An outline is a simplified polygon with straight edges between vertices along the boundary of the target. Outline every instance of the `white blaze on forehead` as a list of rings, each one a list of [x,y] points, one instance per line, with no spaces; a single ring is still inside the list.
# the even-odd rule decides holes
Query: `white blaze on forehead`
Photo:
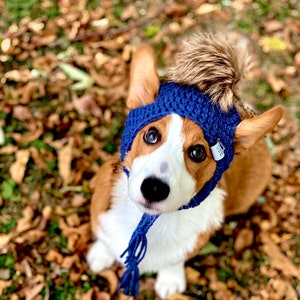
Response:
[[[140,156],[134,159],[132,165],[129,180],[129,194],[131,199],[135,202],[142,203],[146,201],[143,197],[140,188],[143,180],[149,177],[156,177],[170,186],[170,193],[167,199],[158,203],[153,204],[157,209],[161,209],[164,212],[177,210],[180,207],[188,202],[195,195],[195,181],[189,173],[186,168],[184,160],[183,146],[185,138],[183,134],[183,120],[179,115],[172,114],[170,119],[164,132],[160,132],[162,136],[166,136],[165,141],[161,146],[149,154]]]

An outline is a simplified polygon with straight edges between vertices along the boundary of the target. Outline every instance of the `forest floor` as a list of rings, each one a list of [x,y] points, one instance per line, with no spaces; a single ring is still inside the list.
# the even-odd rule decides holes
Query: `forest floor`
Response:
[[[300,5],[296,0],[276,1],[229,0],[217,1],[193,0],[182,1],[58,0],[0,1],[0,157],[0,299],[59,299],[106,300],[127,298],[117,292],[120,270],[116,268],[95,275],[89,271],[86,261],[86,253],[92,242],[89,223],[90,181],[100,165],[118,150],[126,113],[125,101],[128,85],[129,64],[135,48],[142,42],[148,42],[154,49],[158,59],[159,73],[163,76],[186,37],[197,31],[226,34],[229,39],[245,41],[255,64],[240,87],[241,97],[261,112],[278,103],[286,107],[285,115],[268,140],[274,162],[272,179],[267,189],[246,215],[230,218],[198,255],[186,264],[188,287],[184,295],[176,295],[171,299],[208,299],[295,300],[300,298],[300,94]],[[140,299],[156,299],[153,288],[154,276],[149,274],[140,279]]]

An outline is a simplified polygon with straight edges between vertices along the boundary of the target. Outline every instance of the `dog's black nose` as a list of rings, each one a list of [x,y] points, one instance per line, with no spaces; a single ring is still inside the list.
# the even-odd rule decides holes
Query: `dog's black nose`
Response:
[[[158,202],[163,200],[167,198],[169,194],[170,190],[169,186],[165,183],[158,179],[154,177],[150,177],[143,180],[141,187],[141,191],[145,199],[146,199],[150,202]]]

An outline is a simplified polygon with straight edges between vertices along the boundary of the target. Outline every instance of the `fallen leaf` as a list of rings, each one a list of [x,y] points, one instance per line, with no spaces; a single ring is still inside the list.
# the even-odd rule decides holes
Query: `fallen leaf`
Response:
[[[38,229],[32,229],[34,230],[30,230],[22,234],[13,240],[17,243],[22,244],[26,244],[30,245],[34,244],[38,242],[42,239],[48,234]]]
[[[78,300],[92,300],[93,293],[93,289],[90,289],[89,291],[82,295],[83,294],[76,294],[75,299]]]
[[[111,295],[115,294],[116,290],[117,291],[119,284],[119,280],[116,274],[113,270],[109,269],[105,269],[107,270],[102,271],[99,275],[103,277],[109,282],[110,292]]]
[[[7,280],[11,277],[10,273],[10,269],[6,268],[0,268],[0,280]]]
[[[8,233],[10,234],[0,234],[0,249],[3,249],[10,241],[13,235],[13,233]]]
[[[69,139],[68,144],[64,146],[58,150],[58,165],[59,173],[63,181],[63,185],[65,186],[69,184],[72,180],[71,164],[73,157],[73,151],[74,139],[73,137]]]
[[[12,285],[13,281],[11,280],[0,280],[0,296],[2,295],[4,290]]]
[[[26,288],[24,291],[25,296],[25,300],[31,300],[36,299],[36,296],[38,296],[44,287],[46,285],[43,283],[38,283],[40,284],[36,284],[31,287]]]
[[[13,117],[18,120],[24,121],[25,120],[29,120],[33,118],[32,114],[30,110],[27,106],[18,105],[13,108]]]
[[[73,100],[74,107],[79,113],[85,115],[89,115],[87,114],[93,115],[97,117],[101,117],[102,113],[102,112],[99,106],[92,95],[91,94],[87,94],[81,97],[75,97]]]
[[[71,86],[71,89],[76,90],[84,90],[89,88],[93,86],[94,82],[95,82],[94,79],[85,72],[71,65],[66,63],[60,62],[58,65],[67,76],[77,82]]]
[[[15,133],[7,134],[8,137],[13,137],[13,138],[16,142],[21,143],[31,142],[36,140],[42,135],[43,131],[43,127],[42,123],[38,122],[34,123],[33,122],[29,132],[23,133]]]
[[[267,77],[268,82],[275,93],[279,94],[279,93],[286,96],[292,93],[292,89],[289,87],[288,83],[283,80],[283,79],[277,77],[272,73],[270,71]]]
[[[259,44],[262,48],[264,52],[268,53],[272,51],[282,51],[286,49],[287,47],[287,45],[284,40],[283,41],[280,37],[274,36],[268,37],[270,36],[264,36],[260,38],[258,42]]]
[[[16,160],[11,166],[9,170],[10,175],[13,180],[18,184],[21,184],[23,180],[25,174],[27,163],[30,157],[30,153],[29,149],[21,149],[23,150],[19,150],[16,154]]]
[[[201,275],[200,272],[191,267],[187,266],[186,269],[186,276],[188,284],[197,284]]]
[[[19,149],[17,146],[10,144],[1,148],[0,149],[0,154],[12,154],[16,153]],[[1,138],[1,126],[0,128],[0,140]],[[0,145],[1,147],[1,143]]]
[[[28,286],[22,289],[22,294],[23,292],[25,296],[25,300],[32,300],[37,299],[37,297],[45,286],[45,280],[43,275],[39,274],[34,277],[35,278],[30,278],[30,281]]]
[[[191,300],[194,299],[186,295],[180,294],[175,294],[171,295],[168,299],[169,300]]]
[[[22,212],[23,217],[18,220],[16,228],[16,233],[20,233],[25,231],[32,227],[34,212],[31,206],[29,206],[29,205],[25,207]]]
[[[220,9],[220,6],[216,4],[203,3],[199,8],[195,10],[195,12],[197,15],[201,15],[208,14]]]
[[[235,241],[234,246],[235,251],[239,252],[245,249],[253,244],[254,238],[254,234],[252,230],[247,228],[244,228],[240,230],[237,236]]]
[[[300,268],[293,264],[290,259],[289,259],[281,252],[279,247],[271,240],[267,233],[261,232],[260,235],[261,239],[263,243],[263,250],[265,254],[269,256],[272,262],[272,265],[277,269],[281,271],[284,275],[288,276],[292,276],[297,278],[300,279]]]
[[[75,255],[64,257],[64,258],[61,265],[62,267],[67,269],[70,270],[74,264],[76,264],[80,262],[80,260],[78,256],[78,255],[75,254]]]
[[[46,260],[49,262],[54,262],[60,264],[63,262],[64,258],[64,256],[56,250],[55,249],[51,249],[47,254],[46,256]]]
[[[0,125],[0,146],[4,145],[5,141],[5,135],[4,131]]]
[[[9,71],[4,74],[4,79],[5,77],[8,81],[9,80],[17,82],[27,82],[32,79],[33,79],[33,77],[30,71],[26,69],[22,69],[24,70],[13,70]]]

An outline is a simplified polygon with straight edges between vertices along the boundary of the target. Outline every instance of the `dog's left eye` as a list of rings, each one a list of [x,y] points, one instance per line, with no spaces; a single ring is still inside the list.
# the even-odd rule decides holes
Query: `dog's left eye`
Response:
[[[204,146],[199,144],[191,146],[188,149],[188,154],[191,159],[192,160],[198,163],[204,161],[207,155],[206,156],[206,151]]]
[[[148,144],[155,144],[160,141],[161,137],[161,135],[158,130],[154,127],[151,127],[148,131],[146,131],[143,137],[144,141]]]

